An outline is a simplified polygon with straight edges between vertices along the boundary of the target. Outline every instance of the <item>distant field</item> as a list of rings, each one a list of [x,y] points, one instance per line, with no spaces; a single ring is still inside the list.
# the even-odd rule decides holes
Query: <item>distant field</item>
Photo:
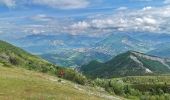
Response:
[[[170,76],[168,75],[161,75],[157,76],[130,76],[117,78],[107,79],[102,79],[96,78],[98,79],[94,80],[95,85],[103,87],[107,91],[112,94],[114,94],[127,98],[131,100],[170,100]]]
[[[125,82],[131,84],[169,84],[170,86],[170,75],[160,75],[156,76],[131,76],[120,78]]]
[[[104,91],[101,89],[96,90],[96,89],[88,87],[84,87],[65,80],[64,79],[62,83],[60,82],[58,82],[58,78],[44,74],[25,70],[26,69],[15,68],[11,67],[13,68],[2,67],[0,64],[0,100],[46,100],[111,100],[120,100],[120,99],[113,97],[109,95]]]

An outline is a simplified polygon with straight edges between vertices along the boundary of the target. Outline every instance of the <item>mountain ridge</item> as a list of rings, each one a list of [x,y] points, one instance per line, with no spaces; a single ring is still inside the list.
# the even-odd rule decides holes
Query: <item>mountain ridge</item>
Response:
[[[129,51],[124,53],[123,53],[104,63],[96,62],[90,62],[89,64],[85,65],[83,65],[80,69],[83,73],[90,76],[101,77],[109,78],[114,77],[126,76],[139,75],[157,74],[169,73],[170,71],[170,59],[158,57],[157,56],[153,56],[138,52],[134,51]],[[94,69],[89,69],[92,68]]]

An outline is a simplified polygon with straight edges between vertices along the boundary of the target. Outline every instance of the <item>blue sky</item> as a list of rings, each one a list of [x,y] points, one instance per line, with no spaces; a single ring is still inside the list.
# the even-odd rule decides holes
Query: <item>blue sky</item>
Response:
[[[22,37],[26,35],[37,34],[60,34],[65,33],[77,35],[78,34],[83,34],[87,35],[98,36],[109,33],[122,31],[129,32],[140,32],[161,33],[165,33],[169,34],[170,28],[168,27],[170,22],[170,0],[0,0],[0,36],[3,37],[9,37],[9,36],[17,38]]]

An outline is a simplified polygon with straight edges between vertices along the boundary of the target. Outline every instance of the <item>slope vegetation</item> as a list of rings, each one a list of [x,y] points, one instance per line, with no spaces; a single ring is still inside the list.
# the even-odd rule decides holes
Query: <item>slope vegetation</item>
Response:
[[[64,80],[63,80],[60,82],[58,82],[59,78],[47,75],[47,74],[38,73],[33,71],[29,71],[22,68],[10,67],[4,67],[1,63],[0,68],[0,99],[3,100],[88,100],[110,100],[114,99],[117,100],[121,100],[116,98],[115,98],[107,94],[104,90],[92,88],[84,86],[78,85],[74,83]]]
[[[79,73],[71,69],[63,68],[59,67],[48,62],[36,56],[32,55],[21,49],[3,41],[0,41],[0,100],[53,100],[104,100],[120,100],[119,98],[108,95],[102,88],[100,89],[92,88],[84,85],[87,80],[86,77]],[[72,81],[69,81],[55,77],[63,70],[65,74],[64,74],[63,78],[67,79]],[[76,83],[83,84],[84,86],[76,84]]]
[[[81,74],[71,69],[70,69],[59,67],[48,62],[36,56],[32,55],[21,49],[10,44],[3,41],[0,41],[0,64],[1,62],[4,66],[8,67],[12,66],[24,68],[26,69],[35,71],[40,72],[47,73],[51,75],[59,76],[60,72],[63,71],[64,71],[65,74],[63,78],[76,82],[80,84],[85,84],[86,78]]]

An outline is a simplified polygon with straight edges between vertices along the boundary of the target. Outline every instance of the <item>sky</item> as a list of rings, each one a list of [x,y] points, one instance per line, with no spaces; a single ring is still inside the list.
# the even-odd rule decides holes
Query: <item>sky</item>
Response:
[[[160,34],[164,33],[166,34],[170,34],[170,0],[0,0],[0,37],[11,37],[18,38],[23,37],[28,35],[39,34],[51,35],[67,33],[68,34],[78,35],[99,36],[105,35],[109,33],[118,32],[133,32],[137,33],[138,32]]]

